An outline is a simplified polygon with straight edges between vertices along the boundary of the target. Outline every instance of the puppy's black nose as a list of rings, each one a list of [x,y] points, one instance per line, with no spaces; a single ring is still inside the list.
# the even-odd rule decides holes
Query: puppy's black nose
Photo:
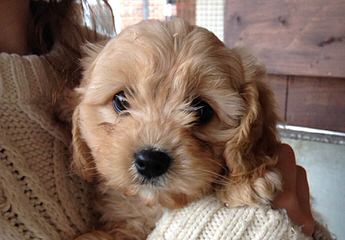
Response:
[[[145,149],[141,150],[135,154],[134,159],[135,157],[135,166],[138,172],[143,176],[148,179],[154,178],[160,176],[165,173],[168,169],[172,161],[169,155],[166,153],[157,149],[149,148],[150,149]]]

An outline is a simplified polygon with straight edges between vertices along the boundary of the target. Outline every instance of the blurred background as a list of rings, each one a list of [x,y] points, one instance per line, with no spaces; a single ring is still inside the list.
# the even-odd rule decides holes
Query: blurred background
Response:
[[[321,214],[331,230],[340,239],[345,239],[344,219],[345,215],[345,66],[345,0],[271,0],[262,1],[244,0],[137,0],[108,0],[114,11],[114,17],[117,33],[127,26],[138,22],[144,19],[154,18],[163,20],[181,17],[192,23],[206,28],[213,32],[230,47],[241,46],[248,48],[266,65],[268,74],[266,81],[274,91],[281,120],[279,127],[283,141],[289,143],[295,150],[298,162],[306,168],[309,179],[314,208]]]

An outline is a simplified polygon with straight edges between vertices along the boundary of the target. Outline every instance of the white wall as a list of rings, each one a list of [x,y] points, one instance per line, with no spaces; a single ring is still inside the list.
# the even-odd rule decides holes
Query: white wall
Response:
[[[298,164],[302,165],[307,171],[312,199],[312,204],[315,210],[319,212],[328,224],[331,231],[336,235],[339,240],[345,239],[345,145],[341,145],[307,141],[287,139],[283,139],[293,147]]]
[[[223,41],[224,39],[224,0],[197,0],[196,3],[196,25],[198,25],[206,28],[214,33],[219,39]]]

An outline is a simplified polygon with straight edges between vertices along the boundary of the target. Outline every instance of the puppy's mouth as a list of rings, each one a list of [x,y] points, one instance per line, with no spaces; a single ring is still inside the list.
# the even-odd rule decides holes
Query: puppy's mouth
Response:
[[[169,154],[165,150],[159,149],[152,147],[147,147],[138,151],[134,154],[134,158],[133,169],[136,173],[136,182],[141,185],[148,185],[156,187],[160,187],[164,186],[167,180],[167,174],[172,163],[172,159]]]
[[[164,187],[167,183],[167,179],[165,175],[159,177],[148,179],[139,175],[138,178],[137,183],[140,185],[148,186],[156,188],[160,188]]]

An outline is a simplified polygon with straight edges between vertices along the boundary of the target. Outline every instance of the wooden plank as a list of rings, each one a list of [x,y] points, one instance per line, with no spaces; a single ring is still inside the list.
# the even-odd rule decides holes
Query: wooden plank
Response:
[[[345,79],[329,78],[313,78],[313,79],[306,77],[290,77],[288,80],[287,114],[287,124],[296,125],[322,129],[332,130],[345,132]]]
[[[250,48],[266,65],[269,73],[289,75],[322,76],[345,77],[345,0],[305,0],[301,1],[297,0],[263,1],[243,0],[239,1],[235,0],[225,0],[225,19],[224,25],[225,41],[227,45],[231,47],[238,46],[245,46]]]
[[[279,117],[281,121],[286,121],[286,104],[287,84],[287,77],[282,75],[268,75],[265,82],[268,84],[273,91],[276,103],[277,111]]]

